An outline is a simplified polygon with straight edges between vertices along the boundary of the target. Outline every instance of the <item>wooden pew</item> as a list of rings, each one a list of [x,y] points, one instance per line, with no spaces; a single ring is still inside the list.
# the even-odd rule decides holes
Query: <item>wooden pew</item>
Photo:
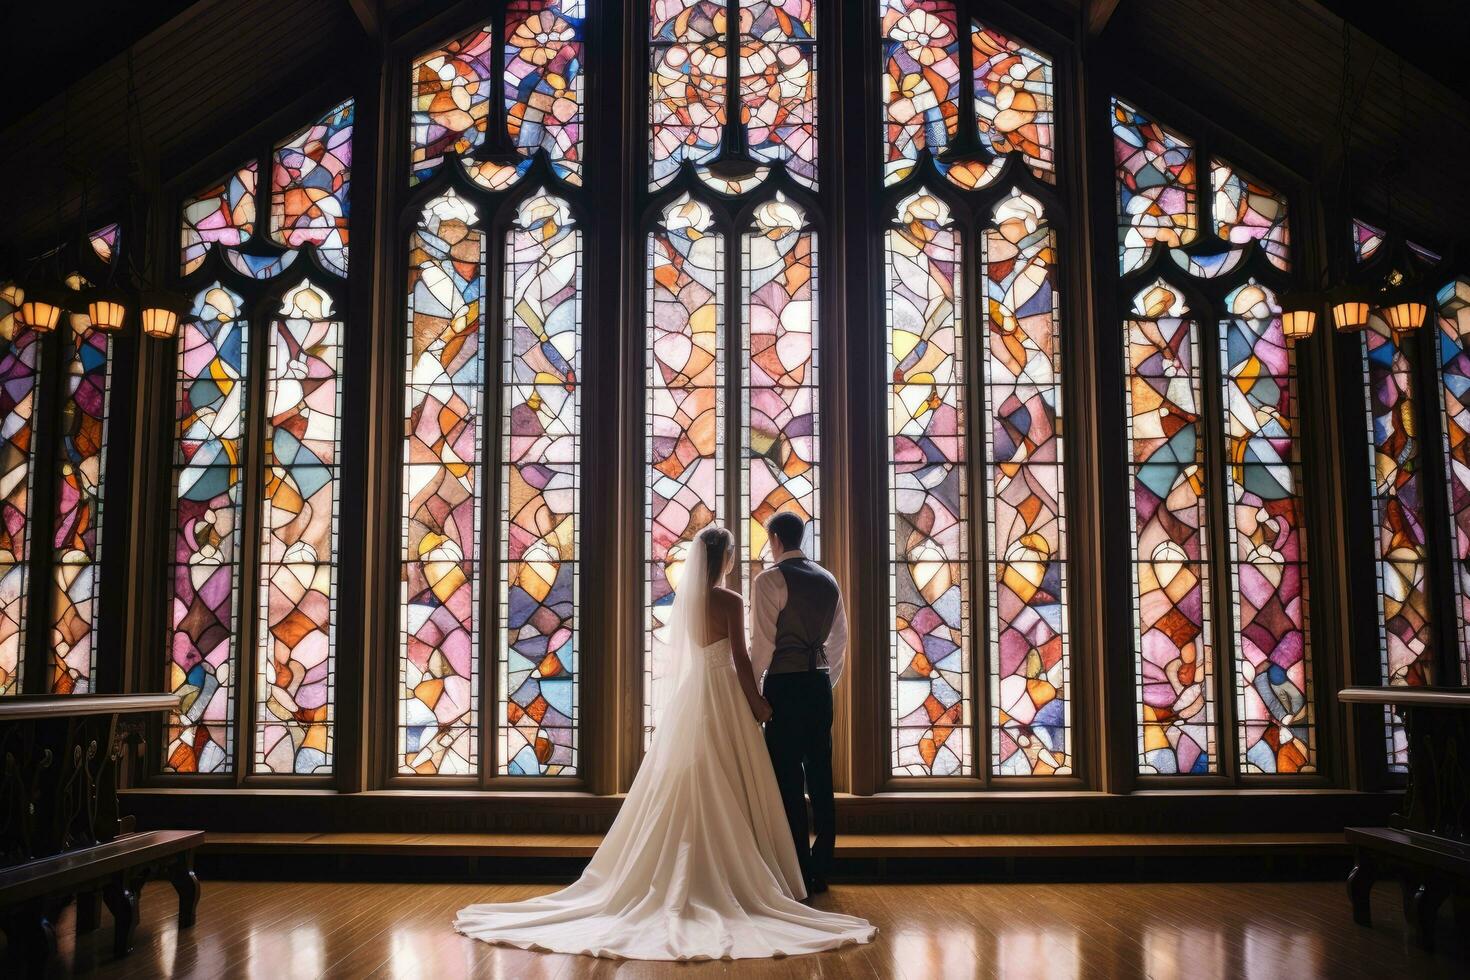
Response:
[[[143,714],[177,710],[178,698],[169,694],[60,697],[17,697],[0,700],[0,923],[8,937],[10,955],[23,961],[31,973],[42,973],[55,949],[54,918],[75,898],[79,933],[100,925],[100,904],[105,902],[115,921],[114,952],[121,957],[130,950],[138,919],[137,895],[144,882],[166,877],[179,894],[181,926],[192,925],[200,888],[193,869],[194,853],[205,841],[202,831],[174,830],[131,833],[131,819],[118,814],[117,769],[127,743],[141,735]]]
[[[1373,883],[1386,875],[1398,878],[1404,892],[1404,914],[1412,936],[1424,949],[1433,950],[1437,912],[1446,900],[1452,901],[1459,940],[1470,951],[1470,689],[1400,688],[1347,688],[1338,693],[1341,702],[1394,709],[1402,720],[1407,737],[1408,783],[1401,811],[1390,816],[1389,827],[1348,827],[1344,835],[1354,850],[1355,865],[1347,881],[1354,919],[1359,925],[1371,926],[1370,894]]]

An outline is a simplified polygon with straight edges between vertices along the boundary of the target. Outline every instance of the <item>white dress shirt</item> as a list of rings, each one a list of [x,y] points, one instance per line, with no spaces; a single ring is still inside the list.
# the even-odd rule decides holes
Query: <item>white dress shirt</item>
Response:
[[[758,681],[762,680],[773,659],[778,616],[785,606],[788,598],[785,577],[774,564],[756,576],[752,584],[751,606],[752,634],[750,654],[753,671]],[[845,607],[839,586],[835,615],[824,648],[830,684],[835,687],[840,679],[844,665],[848,634]],[[780,559],[805,558],[800,550],[781,553]]]

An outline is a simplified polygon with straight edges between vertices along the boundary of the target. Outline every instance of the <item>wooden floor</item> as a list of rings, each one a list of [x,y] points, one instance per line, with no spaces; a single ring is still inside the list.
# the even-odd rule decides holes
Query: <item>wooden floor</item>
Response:
[[[1470,965],[1445,953],[1430,957],[1405,943],[1397,887],[1382,884],[1374,892],[1375,927],[1365,930],[1351,924],[1344,887],[1334,882],[1200,884],[839,884],[817,902],[823,907],[866,916],[881,928],[875,944],[785,960],[674,964],[619,962],[497,948],[460,937],[448,925],[458,907],[475,902],[515,900],[555,889],[548,885],[284,883],[211,881],[205,884],[198,925],[180,935],[174,924],[172,891],[165,885],[148,885],[143,894],[143,919],[134,953],[124,960],[111,959],[107,919],[97,933],[76,937],[70,910],[60,920],[57,974],[104,977],[346,977],[683,978],[744,977],[898,977],[916,980],[955,980],[970,977],[1233,977],[1466,976]],[[1442,947],[1455,938],[1442,923]]]

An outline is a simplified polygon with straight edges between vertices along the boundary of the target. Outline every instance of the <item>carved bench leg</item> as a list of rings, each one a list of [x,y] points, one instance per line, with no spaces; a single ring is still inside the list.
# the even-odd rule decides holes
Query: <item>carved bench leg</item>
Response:
[[[1415,892],[1406,913],[1412,936],[1423,949],[1432,952],[1435,947],[1435,937],[1437,912],[1447,894],[1441,889],[1429,883],[1419,887]]]
[[[1347,889],[1352,905],[1353,918],[1355,923],[1362,926],[1371,926],[1371,890],[1376,878],[1376,872],[1370,863],[1360,851],[1357,857],[1357,862],[1347,879]]]
[[[76,896],[76,929],[79,934],[90,933],[99,927],[101,919],[101,893],[95,889],[83,892],[79,892]]]
[[[179,928],[189,928],[195,924],[197,908],[202,888],[193,869],[193,854],[185,854],[170,872],[170,878],[179,900],[179,915],[178,922]]]
[[[103,897],[113,917],[115,925],[114,944],[114,954],[118,957],[125,957],[131,951],[134,937],[139,920],[138,897],[137,890],[129,885],[126,879],[120,877],[104,888]]]

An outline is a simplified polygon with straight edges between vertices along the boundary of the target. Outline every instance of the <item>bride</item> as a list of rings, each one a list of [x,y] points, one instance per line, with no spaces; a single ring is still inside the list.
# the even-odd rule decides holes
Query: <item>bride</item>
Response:
[[[672,698],[616,820],[579,880],[555,894],[515,903],[474,905],[459,911],[454,928],[468,937],[527,949],[651,960],[737,959],[803,954],[872,940],[877,930],[864,919],[812,909],[798,901],[807,895],[760,725],[771,711],[759,693],[746,648],[743,603],[739,594],[718,585],[734,564],[733,536],[724,527],[710,526],[694,542],[673,607],[670,628],[676,679]]]

